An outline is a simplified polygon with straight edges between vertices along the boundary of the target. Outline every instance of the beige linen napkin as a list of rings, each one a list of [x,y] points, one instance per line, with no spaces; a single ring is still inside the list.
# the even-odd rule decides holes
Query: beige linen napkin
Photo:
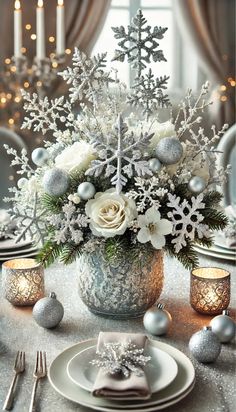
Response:
[[[146,399],[150,397],[151,393],[147,378],[144,372],[140,377],[131,372],[128,378],[123,377],[123,378],[112,375],[100,368],[94,384],[92,395],[99,397],[110,397],[114,398],[129,397],[135,397]],[[140,349],[144,348],[146,343],[147,337],[142,334],[134,334],[114,332],[100,332],[99,334],[97,346],[97,351],[103,351],[105,343],[125,343],[131,340],[136,346]]]

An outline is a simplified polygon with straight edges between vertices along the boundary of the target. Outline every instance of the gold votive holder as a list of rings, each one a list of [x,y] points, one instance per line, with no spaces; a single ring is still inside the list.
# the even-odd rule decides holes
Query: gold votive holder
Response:
[[[203,268],[199,268],[193,269],[191,273],[190,296],[190,303],[193,309],[198,312],[203,314],[212,315],[220,314],[224,310],[227,308],[230,302],[230,273],[226,270],[219,268],[205,267]]]
[[[35,259],[27,258],[18,258],[16,259],[10,260],[3,263],[2,267],[4,296],[10,303],[16,306],[30,306],[35,304],[38,300],[44,296],[44,271],[42,266],[39,262],[38,264]]]

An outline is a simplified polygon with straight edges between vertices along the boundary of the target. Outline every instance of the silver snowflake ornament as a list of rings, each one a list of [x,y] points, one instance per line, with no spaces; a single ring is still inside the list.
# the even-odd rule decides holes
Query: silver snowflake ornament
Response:
[[[155,26],[151,32],[151,26],[147,25],[147,21],[144,17],[141,10],[138,10],[137,15],[132,20],[132,24],[127,27],[127,33],[123,26],[117,27],[112,27],[116,39],[123,39],[117,44],[121,48],[115,50],[115,55],[113,59],[123,62],[126,55],[133,68],[137,69],[138,77],[140,76],[142,70],[146,68],[146,63],[150,63],[152,57],[154,62],[166,61],[162,50],[158,49],[159,43],[156,41],[163,38],[163,36],[167,29],[161,27]]]
[[[172,210],[167,213],[168,218],[170,218],[173,224],[173,230],[172,235],[175,237],[171,240],[174,245],[175,252],[178,253],[183,247],[187,245],[187,239],[194,241],[197,232],[198,237],[201,239],[205,237],[209,238],[211,236],[208,225],[202,223],[204,219],[204,217],[200,212],[201,209],[205,209],[205,203],[201,201],[203,200],[203,194],[201,193],[196,197],[191,197],[191,205],[185,198],[181,204],[180,198],[173,194],[169,193],[167,206],[172,209]]]
[[[144,355],[144,349],[139,349],[135,344],[130,341],[123,343],[105,343],[104,348],[102,352],[97,352],[98,359],[93,359],[90,363],[101,368],[108,373],[112,375],[120,374],[127,378],[129,377],[131,372],[140,377],[143,373],[142,369],[151,359],[151,357]]]
[[[135,136],[133,132],[128,133],[128,128],[121,115],[119,115],[116,123],[113,128],[114,131],[112,135],[108,136],[104,139],[103,135],[97,135],[94,139],[94,146],[98,155],[99,159],[93,160],[91,163],[91,167],[87,170],[85,174],[90,176],[94,175],[96,177],[100,175],[105,171],[105,177],[111,177],[111,184],[115,186],[117,193],[120,193],[127,182],[135,173],[139,176],[152,175],[152,172],[149,167],[148,161],[143,160],[141,149],[146,147],[153,136],[153,134],[143,133],[138,137]]]

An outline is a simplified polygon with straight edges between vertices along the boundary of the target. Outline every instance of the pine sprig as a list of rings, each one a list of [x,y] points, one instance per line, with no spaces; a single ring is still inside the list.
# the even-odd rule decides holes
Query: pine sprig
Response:
[[[228,220],[224,213],[220,211],[219,211],[209,208],[202,210],[202,214],[204,215],[204,219],[205,218],[203,223],[206,223],[209,227],[210,229],[215,230],[220,230],[224,229],[227,225],[228,224]]]
[[[61,244],[58,245],[57,243],[50,240],[48,240],[43,246],[39,252],[36,258],[37,262],[40,262],[45,268],[49,266],[53,263],[54,263],[57,258],[59,257],[62,250],[63,245]]]
[[[45,195],[44,193],[41,199],[44,209],[48,212],[55,214],[56,213],[60,213],[63,205],[64,203],[64,201],[62,197],[51,196],[45,193]]]
[[[215,206],[219,205],[223,197],[222,194],[216,191],[210,191],[204,195],[203,201],[205,204],[206,208],[211,208]]]
[[[80,256],[81,252],[81,244],[75,244],[71,242],[64,245],[63,246],[63,247],[60,254],[60,261],[64,263],[66,265],[71,264],[74,260],[75,262],[76,258]]]
[[[169,255],[179,260],[183,265],[186,269],[190,269],[190,270],[198,266],[199,263],[197,254],[194,249],[193,247],[193,243],[192,242],[188,242],[186,246],[181,249],[177,255],[174,249],[174,245],[172,243],[168,242],[166,246],[166,250]]]

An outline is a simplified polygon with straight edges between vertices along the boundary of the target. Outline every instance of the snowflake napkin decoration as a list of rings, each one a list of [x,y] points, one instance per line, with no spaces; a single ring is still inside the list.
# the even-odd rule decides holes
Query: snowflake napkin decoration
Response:
[[[112,375],[122,375],[126,378],[130,377],[130,373],[134,373],[135,375],[140,376],[144,373],[142,368],[151,360],[151,357],[144,355],[144,349],[139,349],[135,344],[130,341],[126,342],[110,343],[104,343],[104,348],[102,352],[96,352],[98,358],[91,361],[90,363],[102,369],[108,373]]]
[[[226,228],[227,219],[220,208],[221,194],[214,188],[226,181],[230,168],[219,168],[217,160],[220,155],[215,148],[217,142],[225,132],[227,124],[218,131],[212,126],[211,135],[202,128],[202,112],[207,109],[210,103],[207,99],[209,84],[204,84],[196,98],[190,89],[181,103],[176,117],[169,116],[169,120],[163,123],[158,122],[159,107],[169,112],[170,100],[166,92],[168,76],[155,77],[149,66],[150,62],[166,62],[164,54],[159,45],[167,29],[157,26],[150,28],[140,9],[127,29],[122,26],[112,28],[118,43],[113,60],[123,62],[126,58],[134,71],[134,80],[129,91],[119,80],[117,70],[106,71],[106,53],[89,57],[75,48],[71,66],[59,74],[69,84],[69,94],[52,100],[23,92],[26,114],[22,127],[44,134],[53,133],[53,141],[46,140],[44,146],[33,150],[32,160],[36,168],[32,168],[25,150],[19,155],[12,149],[6,146],[8,154],[13,156],[12,164],[21,176],[16,187],[10,189],[11,196],[5,199],[12,204],[11,215],[18,222],[17,237],[18,241],[29,235],[36,241],[40,240],[42,248],[38,259],[46,266],[58,258],[65,263],[71,263],[80,253],[90,253],[98,247],[104,251],[104,258],[111,259],[124,254],[128,245],[129,259],[147,248],[155,250],[164,248],[170,254],[178,258],[186,267],[191,268],[197,265],[197,257],[193,247],[194,242],[208,247],[212,244],[211,230]],[[131,247],[134,253],[129,253]]]

